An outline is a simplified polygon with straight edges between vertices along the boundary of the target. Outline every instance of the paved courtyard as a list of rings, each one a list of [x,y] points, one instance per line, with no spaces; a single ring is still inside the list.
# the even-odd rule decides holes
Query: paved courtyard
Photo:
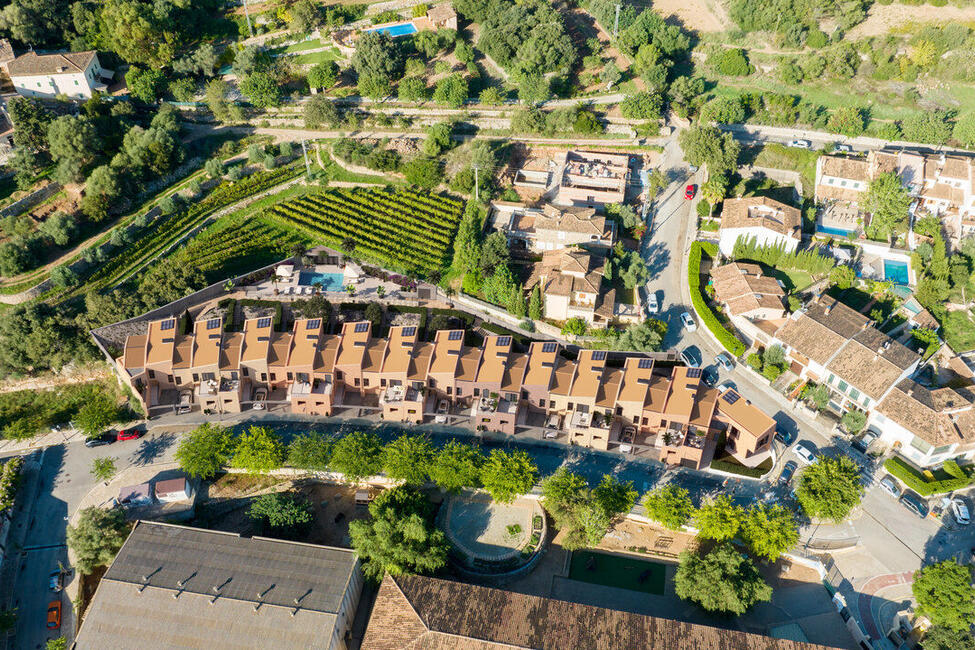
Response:
[[[440,518],[440,524],[452,542],[471,557],[491,561],[502,560],[517,554],[528,540],[532,530],[532,517],[543,514],[537,501],[529,499],[520,499],[511,504],[494,503],[489,496],[484,494],[464,494],[452,497],[444,505]]]

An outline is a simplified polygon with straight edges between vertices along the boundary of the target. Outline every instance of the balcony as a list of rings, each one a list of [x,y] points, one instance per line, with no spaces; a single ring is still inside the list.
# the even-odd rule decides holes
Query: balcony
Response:
[[[239,391],[240,383],[239,379],[227,378],[221,377],[218,390],[221,393],[233,392],[235,393]]]
[[[295,381],[289,386],[287,394],[287,399],[306,397],[312,395],[329,395],[332,393],[333,385],[331,381],[319,379],[314,379],[313,382],[301,381]]]
[[[517,411],[517,403],[499,397],[495,395],[486,396],[482,396],[475,401],[474,408],[475,413],[488,413],[515,414]]]
[[[415,402],[419,401],[419,392],[414,388],[401,385],[393,385],[388,387],[381,393],[379,402],[380,406],[390,405],[405,402]]]

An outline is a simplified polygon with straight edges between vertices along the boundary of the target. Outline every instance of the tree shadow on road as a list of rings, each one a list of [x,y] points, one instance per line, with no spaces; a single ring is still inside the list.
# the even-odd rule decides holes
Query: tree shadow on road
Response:
[[[161,458],[165,451],[169,449],[178,439],[178,435],[173,432],[169,432],[154,436],[142,438],[139,446],[133,454],[133,464],[139,466],[143,466],[151,464]]]
[[[671,256],[670,251],[665,243],[659,241],[650,244],[647,248],[644,254],[650,281],[658,279],[664,270],[668,267],[671,262]]]

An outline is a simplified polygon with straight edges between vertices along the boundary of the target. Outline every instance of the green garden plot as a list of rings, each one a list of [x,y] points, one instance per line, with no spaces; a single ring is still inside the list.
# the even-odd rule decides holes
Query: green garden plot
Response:
[[[666,575],[666,564],[638,559],[628,556],[622,556],[590,551],[577,551],[572,553],[569,575],[570,579],[589,583],[659,595],[664,595]],[[594,558],[596,564],[590,570],[590,558]]]

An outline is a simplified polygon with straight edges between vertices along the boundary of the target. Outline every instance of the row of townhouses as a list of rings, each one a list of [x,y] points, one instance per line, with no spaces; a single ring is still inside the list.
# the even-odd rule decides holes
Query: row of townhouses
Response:
[[[374,337],[369,321],[344,323],[340,334],[328,335],[321,319],[297,319],[290,332],[275,332],[271,318],[247,319],[242,332],[225,332],[220,318],[197,321],[190,332],[179,334],[177,318],[149,322],[146,334],[128,336],[122,356],[116,360],[118,372],[153,415],[186,407],[218,412],[239,412],[258,403],[287,405],[295,413],[329,416],[342,407],[374,407],[388,421],[420,423],[444,401],[469,411],[471,429],[512,434],[532,413],[547,420],[556,415],[571,444],[622,452],[655,448],[662,461],[697,468],[708,465],[722,438],[725,449],[746,465],[756,466],[769,456],[775,421],[732,390],[721,392],[705,385],[700,369],[655,367],[653,358],[629,357],[621,367],[608,363],[606,351],[582,350],[575,361],[564,357],[557,342],[533,342],[526,354],[515,350],[510,336],[488,336],[481,347],[466,346],[464,330],[439,330],[432,341],[421,341],[416,326],[391,327],[387,338]]]
[[[792,372],[802,379],[827,386],[830,392],[829,409],[838,415],[854,409],[867,413],[867,425],[880,435],[881,441],[921,467],[932,466],[951,458],[975,459],[975,391],[971,387],[930,389],[912,380],[922,361],[919,355],[877,329],[869,318],[829,296],[822,295],[792,314],[785,314],[783,294],[773,279],[762,275],[760,266],[733,262],[713,269],[712,274],[716,298],[721,301],[736,327],[759,346],[782,345]]]
[[[895,172],[914,199],[911,211],[917,215],[930,214],[940,218],[953,241],[975,234],[975,159],[945,154],[923,154],[914,152],[881,150],[869,152],[865,158],[835,156],[820,156],[817,161],[815,200],[825,206],[819,227],[833,234],[856,231],[863,222],[860,205],[872,181],[885,172]]]

